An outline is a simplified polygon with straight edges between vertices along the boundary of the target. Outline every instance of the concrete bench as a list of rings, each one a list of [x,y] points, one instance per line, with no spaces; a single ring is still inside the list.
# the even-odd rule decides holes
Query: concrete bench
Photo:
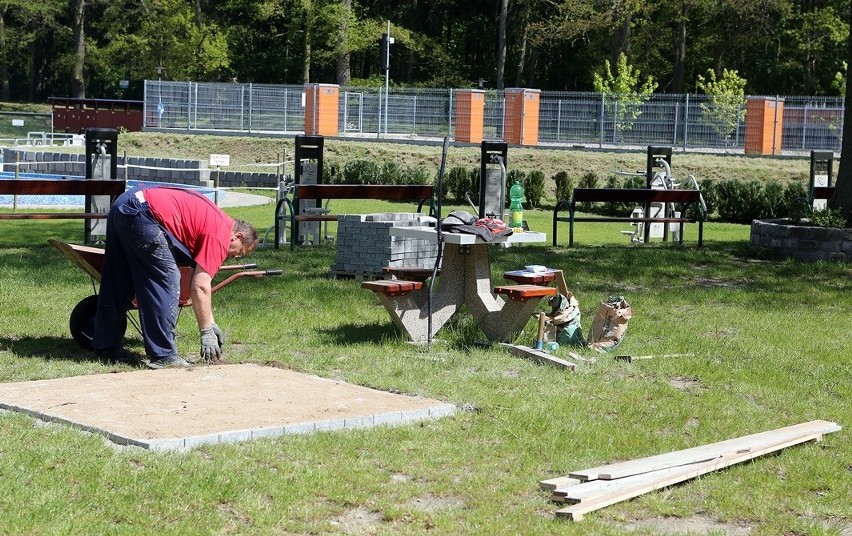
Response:
[[[343,184],[298,184],[294,186],[292,199],[285,197],[276,204],[275,215],[275,244],[277,249],[279,242],[279,221],[285,217],[282,213],[282,209],[285,205],[289,212],[291,235],[291,249],[294,249],[298,238],[297,222],[322,221],[336,221],[338,216],[333,214],[295,214],[300,200],[315,200],[319,205],[323,200],[334,199],[365,199],[418,202],[417,211],[421,210],[424,204],[429,203],[432,209],[433,185],[365,185]]]
[[[553,216],[553,246],[557,246],[557,222],[569,222],[569,247],[573,247],[574,238],[574,223],[579,222],[610,222],[645,223],[645,243],[650,238],[650,223],[661,223],[666,224],[675,223],[680,225],[680,244],[683,240],[683,227],[685,223],[699,223],[698,247],[703,245],[703,224],[706,219],[706,214],[702,202],[700,190],[680,189],[669,190],[644,188],[640,189],[618,188],[574,188],[571,200],[560,200],[554,209]],[[648,214],[651,203],[671,203],[681,207],[681,215],[686,213],[686,207],[690,205],[694,207],[693,216],[671,217],[644,217],[576,216],[576,206],[577,202],[613,202],[632,203],[645,206],[644,214]],[[559,212],[568,210],[568,216],[559,216]]]

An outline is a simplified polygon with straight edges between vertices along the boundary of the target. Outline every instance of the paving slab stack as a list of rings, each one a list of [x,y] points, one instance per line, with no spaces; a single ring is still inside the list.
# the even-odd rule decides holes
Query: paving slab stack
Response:
[[[383,267],[406,267],[433,268],[437,254],[437,245],[432,241],[409,239],[390,236],[390,229],[394,227],[415,226],[424,226],[427,217],[418,213],[377,213],[379,214],[341,215],[338,219],[338,228],[335,263],[331,269],[332,274],[343,276],[365,277],[382,276]]]

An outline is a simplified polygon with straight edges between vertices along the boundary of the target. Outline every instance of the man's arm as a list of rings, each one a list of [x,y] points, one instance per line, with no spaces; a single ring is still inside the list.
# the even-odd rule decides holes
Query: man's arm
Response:
[[[199,328],[208,328],[214,323],[214,319],[212,311],[212,276],[197,263],[193,272],[190,285],[190,292],[193,308]]]

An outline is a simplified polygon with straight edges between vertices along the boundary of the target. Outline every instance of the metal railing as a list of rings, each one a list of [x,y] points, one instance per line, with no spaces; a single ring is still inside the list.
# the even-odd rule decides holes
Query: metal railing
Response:
[[[708,150],[743,151],[746,141],[746,103],[729,105],[705,95],[675,94],[653,94],[646,100],[628,95],[610,95],[597,93],[541,91],[536,135],[539,145],[613,147],[668,145],[684,150]],[[176,82],[152,80],[145,83],[145,113],[144,128],[152,130],[213,131],[295,134],[305,131],[304,86]],[[457,92],[468,90],[391,88],[386,95],[384,88],[341,87],[339,92],[338,115],[338,134],[342,136],[396,139],[439,139],[445,136],[455,137],[460,110],[457,106]],[[763,97],[777,103],[783,126],[780,143],[783,151],[840,150],[843,118],[843,97],[779,97]],[[484,91],[484,139],[503,139],[507,129],[517,128],[505,112],[507,91]]]

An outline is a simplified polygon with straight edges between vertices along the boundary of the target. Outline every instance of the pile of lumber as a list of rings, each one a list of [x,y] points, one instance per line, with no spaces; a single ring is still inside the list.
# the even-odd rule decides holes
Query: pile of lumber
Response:
[[[541,489],[551,491],[553,501],[571,504],[556,511],[557,516],[579,521],[585,514],[628,499],[691,479],[695,477],[808,441],[819,441],[824,434],[840,431],[841,427],[833,422],[817,420],[778,429],[660,455],[607,465],[570,473],[566,476],[539,481]]]

